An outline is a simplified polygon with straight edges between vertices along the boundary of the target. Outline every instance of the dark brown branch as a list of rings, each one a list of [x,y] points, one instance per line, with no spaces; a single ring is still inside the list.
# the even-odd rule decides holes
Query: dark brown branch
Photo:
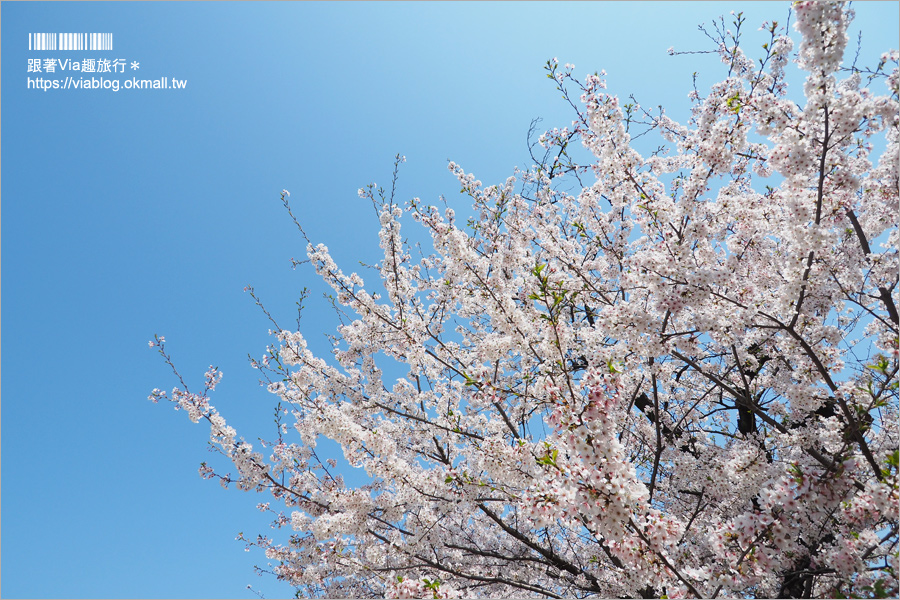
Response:
[[[895,326],[900,324],[900,315],[888,289],[883,286],[878,287],[880,298],[886,309],[891,320]],[[866,256],[871,255],[871,250],[868,241],[860,223],[853,210],[848,210],[847,215],[851,222],[862,249]]]

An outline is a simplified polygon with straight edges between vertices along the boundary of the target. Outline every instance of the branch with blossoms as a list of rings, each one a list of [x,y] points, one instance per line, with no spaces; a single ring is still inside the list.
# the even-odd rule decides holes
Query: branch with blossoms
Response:
[[[863,86],[863,68],[842,66],[852,11],[844,4],[796,2],[786,24],[763,23],[763,55],[754,61],[745,50],[746,22],[742,13],[707,30],[726,75],[702,95],[694,84],[691,118],[684,124],[608,93],[601,71],[578,82],[572,66],[549,60],[546,72],[575,114],[571,124],[528,139],[534,165],[496,185],[486,185],[452,161],[448,168],[474,207],[463,224],[451,207],[397,201],[400,155],[388,191],[373,184],[359,191],[377,214],[381,260],[370,268],[380,291],[338,266],[326,246],[313,244],[283,191],[280,198],[307,244],[307,263],[330,286],[339,322],[330,357],[311,352],[301,331],[273,330],[277,341],[255,365],[277,402],[278,437],[266,458],[234,432],[208,401],[221,375],[212,368],[203,394],[190,394],[182,379],[167,399],[211,425],[211,441],[238,470],[235,479],[204,465],[201,474],[271,495],[280,505],[272,526],[292,529],[286,540],[241,538],[266,552],[269,571],[311,597],[720,597],[886,597],[897,593],[900,418],[897,219],[900,114],[896,52],[888,52],[868,83],[887,84],[886,94]],[[315,453],[322,437],[338,443],[350,468],[365,471],[369,483],[350,487],[336,465]],[[432,251],[415,250],[400,231],[406,215],[430,234]],[[792,62],[806,74],[803,98],[789,96],[785,73]],[[662,140],[644,151],[650,133]],[[175,368],[158,337],[163,360]]]

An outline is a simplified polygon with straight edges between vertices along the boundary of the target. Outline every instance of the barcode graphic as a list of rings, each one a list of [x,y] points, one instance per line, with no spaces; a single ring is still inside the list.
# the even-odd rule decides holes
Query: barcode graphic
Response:
[[[95,50],[100,51],[113,49],[113,33],[29,33],[29,50]]]

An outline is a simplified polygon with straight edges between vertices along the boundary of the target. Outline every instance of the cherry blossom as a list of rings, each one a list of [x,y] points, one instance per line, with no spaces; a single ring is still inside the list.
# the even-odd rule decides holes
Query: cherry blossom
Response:
[[[308,596],[417,598],[494,597],[886,597],[898,594],[898,326],[898,160],[900,156],[897,51],[886,52],[877,68],[863,72],[845,62],[852,11],[840,2],[795,2],[792,26],[770,22],[760,28],[769,37],[760,58],[741,47],[743,15],[712,36],[727,76],[707,90],[691,92],[692,112],[686,124],[607,92],[603,72],[577,80],[571,65],[548,60],[548,75],[574,109],[574,121],[539,136],[535,166],[496,184],[485,184],[454,161],[447,166],[474,207],[467,224],[448,206],[432,206],[417,198],[403,204],[374,184],[358,194],[376,207],[382,260],[367,274],[379,287],[341,269],[326,246],[310,241],[282,191],[281,198],[305,239],[311,268],[332,288],[341,320],[330,357],[314,354],[301,331],[275,330],[276,343],[255,364],[278,401],[278,439],[253,445],[240,437],[210,402],[222,374],[211,366],[202,392],[153,390],[151,400],[164,399],[210,427],[210,439],[233,471],[224,475],[203,463],[201,476],[269,495],[258,510],[273,514],[273,527],[290,529],[282,538],[239,538],[266,553],[270,571]],[[371,483],[349,486],[333,457],[317,453],[317,443],[326,438],[338,443],[348,465],[365,472]],[[432,236],[430,255],[410,246],[400,228],[410,218]],[[789,95],[785,74],[792,63],[807,74],[801,95]],[[636,133],[657,133],[663,146],[647,154]],[[171,366],[163,337],[150,342]]]

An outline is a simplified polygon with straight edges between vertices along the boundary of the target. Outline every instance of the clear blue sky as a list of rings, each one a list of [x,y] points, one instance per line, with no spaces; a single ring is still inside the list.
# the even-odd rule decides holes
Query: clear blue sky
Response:
[[[548,57],[575,64],[579,76],[605,68],[611,92],[636,95],[645,106],[665,105],[676,119],[686,115],[692,71],[706,87],[724,73],[716,59],[705,56],[669,57],[665,49],[708,49],[696,25],[733,10],[745,10],[751,37],[764,19],[784,20],[788,3],[420,3],[2,3],[2,597],[197,597],[252,598],[248,583],[268,597],[291,596],[291,588],[253,574],[252,565],[266,563],[261,553],[244,553],[235,535],[268,531],[268,520],[253,509],[265,497],[222,488],[197,476],[209,429],[145,398],[153,387],[171,389],[175,381],[146,341],[162,333],[183,374],[197,386],[207,365],[217,364],[226,375],[213,403],[248,440],[271,435],[272,396],[260,389],[245,357],[264,353],[269,323],[242,288],[252,284],[276,317],[290,324],[297,294],[304,285],[312,289],[304,328],[322,351],[321,334],[334,331],[335,322],[321,298],[322,287],[309,269],[290,270],[290,257],[303,258],[304,247],[278,200],[281,188],[289,188],[296,213],[313,239],[327,243],[348,272],[377,259],[376,219],[355,191],[369,182],[389,183],[393,154],[406,154],[399,190],[401,200],[416,196],[431,202],[442,193],[459,202],[445,161],[453,159],[486,183],[501,182],[517,166],[527,167],[526,131],[535,116],[547,127],[568,125],[572,116],[541,68]],[[28,58],[121,58],[141,68],[111,77],[186,79],[183,90],[26,90]],[[881,52],[898,46],[898,3],[857,3],[857,28],[864,29],[862,63],[874,64]],[[28,51],[28,32],[114,32],[113,51]]]

